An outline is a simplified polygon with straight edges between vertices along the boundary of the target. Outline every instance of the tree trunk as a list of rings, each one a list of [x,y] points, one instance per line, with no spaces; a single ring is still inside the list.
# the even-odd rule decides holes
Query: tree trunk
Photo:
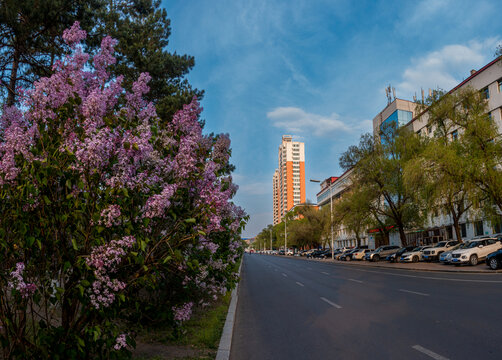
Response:
[[[405,233],[404,228],[402,225],[403,224],[398,224],[398,227],[400,238],[402,245],[403,246],[408,246],[407,238]]]
[[[454,225],[453,225],[455,230],[457,241],[462,242],[463,242],[462,239],[460,227],[459,222],[459,216],[457,216],[456,212],[453,210],[451,213]]]
[[[20,56],[18,49],[16,48],[14,51],[12,69],[11,69],[9,86],[7,90],[8,91],[8,95],[6,105],[8,106],[12,106],[15,104],[16,92],[17,72],[18,72]]]

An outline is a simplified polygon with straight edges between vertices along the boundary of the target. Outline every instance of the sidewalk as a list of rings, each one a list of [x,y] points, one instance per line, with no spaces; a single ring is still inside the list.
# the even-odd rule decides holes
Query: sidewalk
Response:
[[[448,272],[467,273],[487,273],[489,274],[502,273],[502,269],[496,270],[492,270],[483,262],[475,266],[465,265],[456,266],[454,265],[446,265],[441,263],[433,262],[403,263],[392,263],[382,260],[378,262],[374,262],[359,260],[347,261],[343,261],[327,259],[311,259],[315,261],[351,266],[355,266],[372,267],[394,269],[418,271]]]

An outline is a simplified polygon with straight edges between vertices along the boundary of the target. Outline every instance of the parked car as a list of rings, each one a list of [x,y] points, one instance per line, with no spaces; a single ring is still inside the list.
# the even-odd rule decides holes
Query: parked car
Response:
[[[471,240],[467,246],[463,249],[458,249],[454,251],[453,250],[451,262],[456,265],[467,263],[474,266],[478,264],[478,262],[484,260],[487,256],[489,254],[498,250],[502,248],[502,243],[496,238],[480,238]]]
[[[307,255],[307,258],[315,258],[320,257],[318,256],[326,251],[323,249],[321,250],[316,250],[312,252]]]
[[[351,260],[362,260],[366,254],[375,250],[369,249],[359,249],[353,253],[352,254],[351,258],[353,259]]]
[[[501,267],[502,267],[502,249],[500,249],[486,256],[486,264],[493,270],[495,270]]]
[[[387,256],[386,259],[388,261],[393,262],[397,262],[402,254],[406,252],[410,251],[415,247],[413,246],[408,246],[400,248],[397,252],[396,252]]]
[[[396,252],[401,247],[394,245],[383,245],[373,251],[366,254],[364,258],[365,260],[374,261],[378,262],[380,259],[384,258],[389,255]]]
[[[360,249],[356,248],[354,249],[348,250],[343,253],[339,258],[339,260],[345,261],[349,261],[352,260],[352,255]]]
[[[421,260],[422,260],[423,252],[426,249],[431,248],[430,244],[425,246],[419,246],[414,248],[410,251],[402,254],[399,260],[401,262],[413,262],[415,263]]]
[[[427,249],[423,251],[423,260],[426,261],[438,260],[440,254],[448,250],[449,250],[449,248],[458,244],[458,241],[453,241],[449,240],[451,241],[441,241],[431,248]]]
[[[452,254],[453,251],[461,248],[465,248],[466,245],[467,247],[468,242],[463,242],[465,243],[460,243],[449,248],[449,250],[444,252],[440,254],[439,258],[439,262],[443,263],[444,264],[451,264]]]

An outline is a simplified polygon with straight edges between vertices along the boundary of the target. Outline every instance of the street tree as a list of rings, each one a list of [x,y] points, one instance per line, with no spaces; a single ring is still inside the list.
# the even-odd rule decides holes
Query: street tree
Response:
[[[333,213],[335,223],[343,224],[346,229],[354,233],[357,242],[357,246],[361,246],[361,236],[367,229],[370,224],[374,224],[375,220],[372,219],[371,212],[372,195],[366,188],[358,186],[353,186],[350,190],[343,195],[339,200],[335,202]]]
[[[390,220],[399,232],[400,238],[403,245],[407,244],[405,229],[415,227],[421,223],[420,210],[418,205],[414,200],[412,194],[404,184],[403,176],[404,166],[420,149],[421,143],[416,134],[404,127],[398,128],[393,122],[391,124],[383,128],[379,137],[374,137],[370,134],[361,135],[359,146],[352,146],[340,157],[340,165],[344,170],[353,169],[354,184],[364,189],[370,195],[369,202],[381,203],[373,207],[377,217]]]
[[[46,0],[42,1],[34,0],[1,0],[0,5],[0,92],[2,102],[10,106],[17,101],[19,88],[30,88],[35,80],[41,77],[50,75],[55,62],[68,48],[62,39],[61,35],[64,29],[70,27],[75,21],[79,21],[83,29],[89,30],[95,26],[97,19],[95,15],[102,5],[102,0],[70,0],[66,1],[54,0]],[[98,42],[96,48],[100,47]]]
[[[404,175],[406,185],[415,195],[415,201],[423,203],[424,214],[431,215],[440,213],[451,216],[457,240],[462,241],[460,222],[461,217],[469,211],[477,208],[483,196],[478,187],[473,183],[467,170],[473,159],[463,143],[463,131],[458,127],[465,121],[460,119],[465,115],[461,114],[468,109],[459,105],[465,96],[473,96],[472,90],[453,93],[445,93],[441,91],[435,91],[420,108],[427,117],[428,129],[434,129],[433,138],[421,137],[423,144],[422,151],[406,164]],[[476,121],[474,118],[466,121]],[[472,108],[467,111],[471,114]]]

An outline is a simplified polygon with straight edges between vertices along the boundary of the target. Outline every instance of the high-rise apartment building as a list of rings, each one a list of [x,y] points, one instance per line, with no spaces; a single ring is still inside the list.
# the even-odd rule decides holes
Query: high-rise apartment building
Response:
[[[305,188],[305,166],[304,143],[293,141],[292,135],[283,135],[281,144],[278,153],[278,168],[275,172],[273,178],[273,187],[274,191],[273,202],[274,225],[282,221],[283,216],[293,207],[306,201]]]

